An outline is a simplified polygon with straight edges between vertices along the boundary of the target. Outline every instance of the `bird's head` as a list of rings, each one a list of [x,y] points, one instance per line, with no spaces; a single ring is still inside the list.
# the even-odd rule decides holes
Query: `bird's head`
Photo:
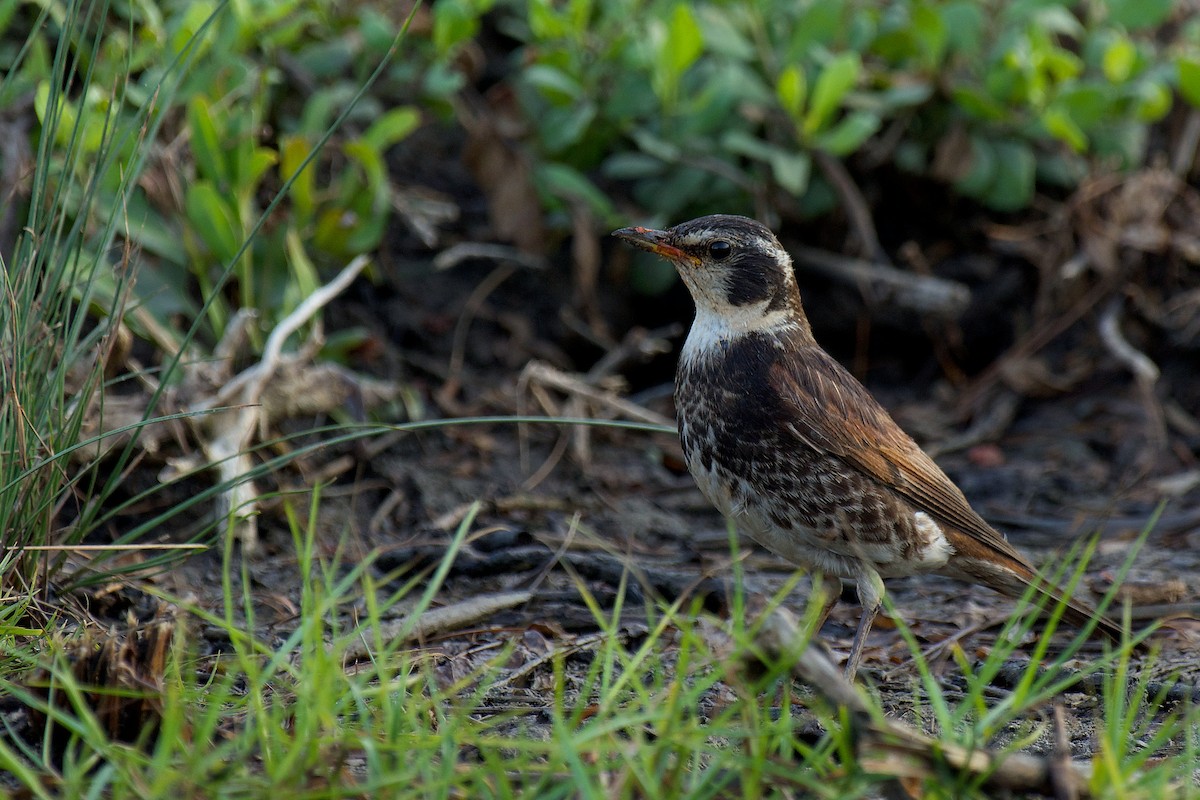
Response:
[[[790,257],[771,230],[755,220],[735,215],[711,215],[685,222],[666,230],[631,227],[615,231],[613,235],[638,247],[657,254],[672,263],[688,288],[697,306],[697,316],[719,321],[737,333],[776,327],[785,322],[808,329],[801,306]]]

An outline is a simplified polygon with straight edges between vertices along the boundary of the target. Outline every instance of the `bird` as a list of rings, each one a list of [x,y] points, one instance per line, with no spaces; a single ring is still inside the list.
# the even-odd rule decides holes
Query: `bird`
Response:
[[[839,598],[842,580],[854,581],[862,611],[845,668],[846,677],[853,680],[886,591],[883,579],[932,573],[988,587],[1004,595],[1020,598],[1031,585],[1050,608],[1061,604],[1064,620],[1122,642],[1122,626],[1045,580],[1006,539],[973,509],[959,488],[895,421],[867,389],[817,343],[803,307],[790,255],[768,227],[748,217],[716,214],[684,222],[666,230],[626,226],[612,235],[672,263],[694,300],[695,316],[680,353],[674,393],[682,448],[689,471],[708,500],[741,531],[782,558],[829,581],[831,590],[818,617],[818,629]]]

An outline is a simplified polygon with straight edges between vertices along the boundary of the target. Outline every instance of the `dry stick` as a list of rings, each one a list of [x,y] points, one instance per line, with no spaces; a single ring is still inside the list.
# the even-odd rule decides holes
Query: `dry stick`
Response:
[[[860,291],[866,288],[875,303],[899,306],[918,313],[935,315],[944,319],[958,319],[970,303],[970,290],[961,283],[932,276],[915,274],[887,265],[849,257],[814,248],[791,244],[788,249],[796,259],[806,267],[828,278],[855,285]]]
[[[449,630],[453,630],[486,618],[500,611],[528,602],[534,596],[531,591],[522,590],[481,595],[445,606],[425,610],[413,625],[408,617],[382,622],[378,625],[378,639],[387,642],[397,639],[408,629],[401,643],[418,641]],[[372,656],[373,638],[371,628],[362,630],[359,640],[343,653],[343,663],[348,665]]]
[[[1050,776],[1055,796],[1059,800],[1079,800],[1079,776],[1071,767],[1072,762],[1070,745],[1062,703],[1053,704],[1054,749],[1052,755]]]
[[[1200,144],[1200,111],[1194,108],[1189,111],[1171,158],[1171,172],[1185,180],[1196,160],[1197,149]]]
[[[830,182],[841,201],[852,226],[859,238],[863,253],[876,262],[887,264],[888,260],[879,240],[868,205],[854,181],[841,161],[819,150],[815,150],[814,157],[825,178]]]
[[[566,645],[553,648],[543,655],[524,664],[519,668],[497,680],[488,690],[493,691],[506,688],[524,679],[546,665],[596,647],[604,643],[612,635],[607,630],[579,636]]]
[[[466,260],[483,259],[498,261],[510,261],[531,269],[544,270],[549,266],[546,258],[525,253],[513,247],[503,245],[472,242],[464,242],[452,246],[438,254],[433,261],[433,266],[439,271],[451,268]]]
[[[257,491],[252,480],[243,478],[254,468],[247,449],[256,428],[264,428],[267,422],[260,400],[268,382],[276,373],[284,360],[283,347],[288,338],[351,283],[370,261],[362,254],[354,259],[329,283],[315,290],[290,314],[278,323],[269,335],[260,361],[239,374],[223,386],[216,394],[193,407],[192,412],[224,406],[230,407],[210,421],[217,433],[215,437],[202,439],[205,455],[218,471],[220,481],[231,485],[217,500],[228,519],[237,511],[239,520],[230,519],[230,533],[235,522],[241,523],[238,529],[244,552],[253,552],[257,546],[257,524],[255,514],[258,506]]]
[[[674,427],[674,421],[664,416],[615,395],[590,385],[585,381],[562,372],[542,362],[532,361],[525,367],[528,382],[555,389],[570,395],[583,398],[602,407],[606,407],[635,421]]]
[[[517,267],[510,263],[503,263],[492,270],[467,298],[452,337],[452,348],[446,380],[437,392],[435,398],[446,411],[456,412],[461,408],[455,397],[462,385],[461,376],[465,361],[465,353],[468,333],[471,325],[489,295],[517,271]]]
[[[1133,374],[1147,419],[1147,433],[1156,454],[1164,451],[1167,445],[1165,414],[1155,395],[1155,388],[1160,376],[1160,369],[1149,357],[1135,348],[1122,334],[1119,323],[1124,304],[1119,294],[1108,305],[1101,315],[1098,327],[1099,336],[1111,355]]]
[[[566,410],[568,416],[586,416],[581,402],[585,400],[601,407],[607,407],[617,414],[636,421],[673,427],[673,421],[659,414],[609,392],[593,386],[589,381],[601,378],[598,371],[582,378],[567,374],[542,362],[533,360],[523,369],[518,382],[518,396],[521,403],[526,392],[534,395],[548,412],[553,403],[545,393],[546,388],[555,389],[568,395]],[[530,491],[545,479],[564,454],[566,445],[572,440],[576,443],[577,454],[582,464],[588,464],[588,452],[585,426],[573,426],[573,431],[561,435],[550,455],[522,485],[523,490]],[[522,463],[525,464],[527,449],[522,426]]]
[[[1024,338],[1017,342],[987,368],[961,393],[958,405],[959,411],[966,411],[973,407],[981,395],[1000,379],[1007,365],[1013,361],[1027,358],[1045,346],[1068,329],[1095,307],[1102,299],[1114,289],[1115,281],[1110,279],[1098,283],[1073,305],[1058,317],[1029,332]]]
[[[516,389],[516,403],[518,415],[522,417],[528,416],[526,409],[526,395],[532,396],[542,408],[542,412],[549,416],[560,416],[559,409],[550,395],[542,386],[530,382],[527,374],[524,369],[518,377]],[[517,426],[517,430],[519,453],[519,463],[522,473],[529,473],[529,447],[527,423],[521,421]]]
[[[1001,753],[967,748],[934,739],[898,722],[882,719],[871,708],[858,688],[844,679],[841,672],[819,648],[809,646],[794,615],[785,609],[776,607],[767,611],[756,642],[770,657],[790,659],[794,676],[810,685],[830,702],[847,710],[858,734],[857,753],[862,768],[868,772],[891,775],[898,779],[936,777],[938,763],[982,777],[984,787],[1051,794],[1068,779],[1079,789],[1078,797],[1090,797],[1091,762],[1069,761],[1055,765],[1051,760],[1023,753]],[[751,598],[761,605],[767,601],[760,597]]]

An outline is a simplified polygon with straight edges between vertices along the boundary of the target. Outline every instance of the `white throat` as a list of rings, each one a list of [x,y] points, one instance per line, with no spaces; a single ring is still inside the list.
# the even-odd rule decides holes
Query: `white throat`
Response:
[[[727,306],[720,311],[702,306],[697,306],[696,315],[681,352],[681,360],[686,363],[721,355],[735,342],[749,334],[775,334],[796,329],[797,325],[787,309],[766,312],[766,301],[748,306]]]

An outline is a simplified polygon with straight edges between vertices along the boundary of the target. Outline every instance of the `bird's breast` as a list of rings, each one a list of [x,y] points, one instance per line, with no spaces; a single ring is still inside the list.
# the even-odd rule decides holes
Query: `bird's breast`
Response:
[[[681,442],[688,467],[703,495],[745,533],[793,563],[846,577],[857,577],[866,563],[885,576],[934,571],[943,566],[953,552],[934,519],[917,511],[895,493],[829,453],[814,448],[789,429],[788,409],[769,383],[770,354],[762,351],[746,353],[743,345],[711,357],[680,362],[675,393]]]

